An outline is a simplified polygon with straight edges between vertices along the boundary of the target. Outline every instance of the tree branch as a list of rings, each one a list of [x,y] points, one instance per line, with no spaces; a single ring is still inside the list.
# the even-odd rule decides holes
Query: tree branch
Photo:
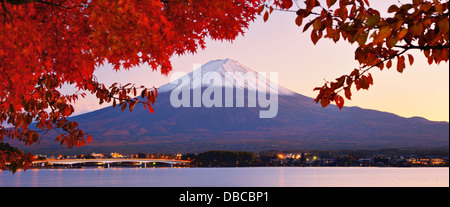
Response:
[[[449,44],[445,45],[428,46],[419,46],[413,45],[410,43],[409,42],[407,46],[396,45],[393,47],[396,47],[404,49],[418,49],[422,50],[439,49],[449,49],[450,47],[450,45]]]

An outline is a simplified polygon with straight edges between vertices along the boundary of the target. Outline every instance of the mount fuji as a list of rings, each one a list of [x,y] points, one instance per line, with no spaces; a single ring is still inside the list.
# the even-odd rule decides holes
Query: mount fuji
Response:
[[[449,123],[429,121],[423,118],[406,118],[390,113],[353,107],[344,107],[341,112],[337,107],[322,108],[319,104],[315,104],[312,98],[301,95],[283,87],[257,73],[256,78],[244,81],[230,74],[255,72],[233,60],[227,59],[208,62],[198,69],[158,89],[159,94],[152,114],[139,105],[131,112],[121,112],[119,108],[110,107],[71,118],[79,123],[82,130],[93,135],[94,142],[80,149],[82,151],[134,153],[138,152],[169,153],[201,152],[209,150],[245,150],[252,151],[275,150],[318,149],[338,150],[343,149],[415,148],[449,148]],[[221,107],[195,107],[195,98],[189,97],[188,107],[172,106],[171,99],[180,100],[183,95],[172,95],[181,84],[185,84],[190,96],[200,92],[203,96],[210,91],[221,91],[213,96],[206,95],[206,100],[217,99],[223,100]],[[268,109],[250,103],[253,93],[274,91],[277,96],[277,115],[273,118],[259,118],[260,112]],[[244,91],[244,106],[238,106],[237,92],[233,94],[232,107],[226,107],[227,89],[230,85],[235,89]],[[48,141],[42,142],[36,150],[46,152],[64,151],[51,137]],[[223,81],[215,82],[194,81],[199,74],[203,74],[203,80],[209,71],[219,75]],[[256,87],[254,81],[267,84],[260,84]],[[183,82],[183,77],[193,81]]]

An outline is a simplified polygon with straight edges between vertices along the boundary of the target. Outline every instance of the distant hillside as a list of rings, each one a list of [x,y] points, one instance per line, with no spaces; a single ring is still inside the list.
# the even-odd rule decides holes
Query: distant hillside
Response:
[[[80,151],[110,152],[117,151],[125,153],[144,152],[201,152],[209,150],[246,150],[251,151],[301,149],[368,149],[391,148],[449,148],[449,122],[434,122],[421,118],[405,118],[389,113],[352,107],[346,107],[341,111],[336,107],[331,106],[324,109],[319,105],[313,103],[313,99],[296,93],[278,85],[278,115],[272,119],[259,119],[259,113],[262,109],[257,107],[183,108],[174,108],[170,102],[170,95],[175,86],[168,84],[159,89],[159,94],[155,108],[156,112],[151,115],[142,107],[137,106],[132,113],[120,111],[111,107],[71,118],[79,123],[81,128],[94,136],[94,142]],[[209,62],[200,68],[201,72],[212,71],[222,74],[238,71],[243,72],[253,71],[233,60],[226,59]],[[57,143],[53,142],[54,138],[49,138],[50,141],[42,141],[40,145],[35,151],[48,152],[63,151]],[[247,99],[249,91],[258,90],[243,83],[235,83],[234,88],[241,87],[245,92]],[[205,89],[208,85],[198,86],[191,84],[191,95],[194,87],[201,87]],[[193,77],[192,73],[187,76]]]

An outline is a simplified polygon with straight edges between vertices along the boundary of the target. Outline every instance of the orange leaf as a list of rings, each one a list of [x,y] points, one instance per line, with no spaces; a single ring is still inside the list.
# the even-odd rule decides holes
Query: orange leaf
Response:
[[[449,32],[449,19],[447,18],[445,18],[441,20],[440,19],[439,24],[438,22],[440,33],[441,31],[444,35],[445,34]]]
[[[377,66],[379,67],[381,71],[383,70],[385,65],[384,62],[380,62],[382,63]]]
[[[327,0],[327,4],[328,8],[332,7],[336,2],[338,0]]]
[[[307,31],[309,28],[314,22],[315,21],[311,21],[307,23],[306,23],[304,27],[303,32]]]
[[[321,104],[323,108],[328,107],[326,106],[330,105],[330,101],[328,99],[324,99],[324,98],[320,100]]]
[[[390,26],[384,26],[380,29],[379,33],[379,37],[378,35],[379,40],[382,40],[389,36],[391,33],[392,32]]]
[[[345,90],[345,95],[347,99],[351,100],[352,95],[351,90],[351,88],[350,87],[346,87]]]
[[[91,135],[87,135],[87,138],[86,139],[88,145],[90,143],[93,142],[93,139]]]
[[[373,85],[373,78],[371,74],[369,73],[367,77],[367,80],[369,85]]]
[[[397,57],[397,70],[398,72],[403,73],[404,70],[406,66],[405,65],[405,58],[404,56],[401,56]]]
[[[386,66],[389,70],[392,66],[392,60],[389,60],[386,65]]]
[[[403,29],[399,32],[397,36],[398,40],[403,39],[408,33],[408,29],[405,28],[401,28]]]
[[[296,25],[298,25],[300,27],[302,24],[303,20],[303,16],[297,16],[296,20],[295,21]]]
[[[335,95],[334,100],[337,106],[338,106],[341,111],[344,106],[345,101],[343,97],[339,95]]]
[[[154,87],[154,93],[155,99],[158,95],[158,91],[157,88]]]
[[[442,14],[443,14],[443,5],[437,0],[433,0],[433,1],[435,5],[435,9],[437,13]]]
[[[311,38],[312,42],[316,45],[317,43],[320,38],[317,33],[317,31],[313,30],[311,33]]]
[[[129,105],[129,109],[131,113],[138,102],[136,101],[137,102],[133,102]]]
[[[408,54],[408,58],[409,58],[410,65],[413,65],[414,61],[414,57],[410,54]]]
[[[148,104],[148,109],[150,113],[150,114],[154,113],[155,110],[154,110],[150,104]]]
[[[360,73],[361,72],[357,69],[353,70],[355,71],[351,71],[353,72],[349,75],[352,76],[358,76]]]
[[[359,86],[361,89],[365,89],[365,90],[369,89],[370,85],[368,80],[366,76],[362,76],[359,80],[358,82]]]
[[[321,19],[320,18],[316,18],[313,24],[313,29],[315,30],[319,30],[322,26]]]
[[[417,36],[422,34],[424,30],[423,24],[421,23],[417,23],[419,24],[415,24],[411,26],[409,30],[413,36]]]
[[[345,82],[346,76],[345,75],[341,77],[335,80],[337,80],[336,88],[339,88],[343,86]]]
[[[388,13],[392,13],[397,12],[399,8],[397,8],[399,7],[395,5],[391,5],[388,9]]]
[[[313,11],[312,10],[316,5],[316,0],[306,0],[306,2],[305,2],[307,6],[306,9],[307,12]]]
[[[348,11],[347,7],[343,6],[345,7],[341,7],[339,10],[339,17],[344,21],[347,19],[348,15]]]

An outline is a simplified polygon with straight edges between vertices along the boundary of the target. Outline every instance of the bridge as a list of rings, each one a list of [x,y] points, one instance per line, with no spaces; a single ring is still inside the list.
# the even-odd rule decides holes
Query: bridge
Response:
[[[132,159],[51,159],[34,161],[33,164],[43,166],[47,164],[50,165],[70,165],[88,163],[99,163],[107,165],[107,167],[109,167],[111,163],[140,163],[144,164],[144,167],[146,167],[147,163],[164,163],[169,164],[173,167],[173,164],[187,164],[191,162],[189,161],[184,160],[166,159],[140,159],[138,158],[134,159],[130,158]]]

